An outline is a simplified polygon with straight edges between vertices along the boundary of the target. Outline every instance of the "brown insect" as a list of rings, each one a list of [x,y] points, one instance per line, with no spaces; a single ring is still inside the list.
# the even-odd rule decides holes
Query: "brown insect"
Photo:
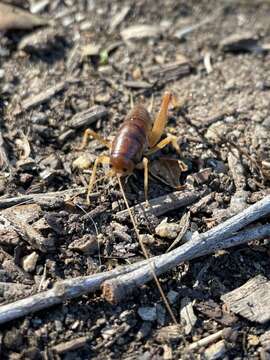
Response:
[[[157,277],[153,266],[149,259],[147,251],[140,237],[134,216],[133,216],[123,189],[120,177],[132,174],[135,168],[139,169],[144,168],[144,185],[145,197],[147,201],[148,181],[148,156],[163,148],[168,144],[171,143],[178,153],[180,151],[176,136],[170,135],[160,141],[162,135],[168,119],[168,108],[169,104],[173,99],[173,95],[169,92],[165,92],[162,102],[160,110],[153,124],[149,113],[143,105],[136,105],[125,118],[124,122],[117,133],[112,143],[100,137],[97,133],[90,129],[85,131],[81,149],[85,146],[90,135],[110,149],[110,156],[100,155],[95,162],[89,184],[87,198],[89,204],[89,196],[92,191],[95,182],[97,169],[98,164],[110,164],[111,169],[107,176],[112,175],[117,176],[120,188],[128,210],[139,242],[145,257],[149,260],[149,266],[166,307],[174,323],[177,324],[177,321],[172,311],[168,301],[164,293]]]
[[[110,149],[110,156],[100,155],[95,162],[89,184],[87,198],[89,203],[89,196],[92,191],[96,178],[97,166],[100,164],[110,164],[111,169],[108,176],[124,176],[132,174],[135,169],[144,169],[144,185],[145,197],[147,201],[148,181],[148,156],[163,148],[167,145],[171,143],[179,154],[180,151],[176,136],[169,135],[164,139],[160,141],[162,135],[168,119],[168,107],[173,98],[172,92],[165,92],[162,102],[160,110],[153,124],[151,117],[147,109],[141,104],[136,105],[129,113],[126,117],[122,125],[118,131],[114,139],[111,143],[101,137],[91,129],[86,129],[84,135],[81,150],[85,146],[90,136],[96,139]]]

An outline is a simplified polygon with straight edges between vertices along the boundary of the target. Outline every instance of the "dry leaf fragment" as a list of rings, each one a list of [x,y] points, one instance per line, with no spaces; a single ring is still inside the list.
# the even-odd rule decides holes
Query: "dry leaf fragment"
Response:
[[[182,189],[183,187],[180,183],[180,179],[181,173],[188,170],[187,165],[182,162],[182,161],[175,159],[163,157],[160,158],[155,160],[150,163],[149,172],[150,170],[151,175],[170,187],[177,189]]]
[[[34,15],[26,11],[21,9],[14,6],[9,5],[0,3],[0,31],[5,31],[15,29],[31,29],[38,26],[46,25],[48,22],[47,20],[39,16]]]

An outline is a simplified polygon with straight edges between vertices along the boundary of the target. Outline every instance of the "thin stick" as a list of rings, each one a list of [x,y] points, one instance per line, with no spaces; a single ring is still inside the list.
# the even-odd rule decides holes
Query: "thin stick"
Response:
[[[133,215],[130,208],[123,188],[120,177],[118,175],[117,177],[122,194],[127,208],[129,213],[129,215],[133,225],[138,241],[145,257],[148,261],[149,267],[155,281],[158,289],[165,305],[171,317],[173,322],[177,325],[178,323],[175,317],[171,308],[164,292],[158,279],[156,275],[155,270],[150,260],[148,253],[144,244],[141,238]]]

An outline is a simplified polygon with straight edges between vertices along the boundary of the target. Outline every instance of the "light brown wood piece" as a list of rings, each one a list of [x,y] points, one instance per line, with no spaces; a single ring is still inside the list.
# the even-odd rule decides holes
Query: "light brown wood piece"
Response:
[[[270,320],[270,281],[262,275],[258,275],[250,280],[240,287],[226,294],[221,297],[222,301],[228,306],[231,311],[244,317],[251,321],[254,321],[263,324]]]

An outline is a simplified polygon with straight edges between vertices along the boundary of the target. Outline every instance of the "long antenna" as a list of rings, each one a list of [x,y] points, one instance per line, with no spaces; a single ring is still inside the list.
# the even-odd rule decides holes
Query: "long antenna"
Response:
[[[136,224],[135,219],[132,213],[127,200],[122,184],[121,179],[119,175],[117,175],[117,177],[119,184],[125,203],[126,206],[135,231],[137,238],[143,253],[146,259],[148,260],[149,266],[156,284],[167,310],[171,317],[173,322],[177,325],[178,325],[178,323],[174,315],[170,305],[163,290],[156,274],[152,263],[150,259],[145,246],[139,234],[139,232]]]

